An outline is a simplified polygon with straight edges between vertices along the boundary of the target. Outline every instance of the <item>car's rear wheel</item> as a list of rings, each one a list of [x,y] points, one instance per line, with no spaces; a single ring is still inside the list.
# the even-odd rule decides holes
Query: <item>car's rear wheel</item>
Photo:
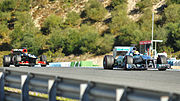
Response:
[[[47,57],[44,55],[43,54],[40,58],[40,61],[47,61]]]
[[[34,67],[36,63],[36,58],[31,58],[29,61],[29,67]]]
[[[113,69],[113,66],[115,61],[114,57],[110,55],[107,55],[104,57],[103,64],[104,69]]]
[[[13,57],[13,63],[15,67],[19,67],[18,61],[19,63],[21,60],[21,56],[20,55],[16,55],[14,56]]]
[[[159,56],[158,56],[157,60],[157,64],[167,64],[168,63],[167,60],[166,56],[162,55],[161,55]],[[163,68],[159,68],[158,70],[161,71],[165,71],[167,69]]]
[[[43,54],[40,58],[40,61],[47,63],[47,57],[44,55]],[[41,67],[46,67],[46,64],[41,64]]]
[[[9,67],[10,66],[11,58],[9,55],[5,55],[3,59],[3,66],[5,67]]]
[[[34,67],[35,65],[35,63],[30,63],[29,67]]]
[[[157,60],[157,64],[167,64],[168,63],[167,60],[166,56],[162,55],[161,55],[159,56],[158,56]]]
[[[157,69],[160,71],[166,71],[166,69]]]

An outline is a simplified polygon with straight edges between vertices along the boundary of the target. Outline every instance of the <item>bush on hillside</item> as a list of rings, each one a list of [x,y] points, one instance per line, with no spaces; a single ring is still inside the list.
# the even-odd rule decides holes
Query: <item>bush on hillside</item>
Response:
[[[73,11],[67,14],[67,18],[65,22],[65,23],[71,27],[74,26],[79,25],[81,23],[81,19],[79,14]]]
[[[14,29],[10,35],[11,39],[11,44],[13,47],[14,48],[18,48],[27,47],[30,51],[32,53],[38,55],[38,52],[41,48],[42,50],[42,47],[45,42],[41,41],[43,40],[43,36],[40,34],[38,34],[39,32],[37,28],[35,27],[31,17],[27,12],[17,12],[16,11],[15,16],[17,20],[18,21],[15,21]]]
[[[32,0],[19,0],[18,5],[18,7],[16,9],[19,11],[29,11],[30,9],[30,7]]]
[[[120,5],[127,2],[127,0],[112,0],[111,4],[112,4],[113,7]]]
[[[140,1],[136,4],[136,8],[137,6],[138,8],[141,12],[145,12],[146,11],[142,11],[149,7],[152,7],[152,1],[150,0],[142,0]]]
[[[100,55],[105,54],[111,51],[113,47],[114,43],[114,37],[113,36],[109,34],[105,34],[104,37],[99,38],[97,42],[97,44],[96,55]]]
[[[175,22],[179,21],[180,17],[180,5],[178,4],[173,4],[169,6],[165,9],[164,14],[165,12],[166,23],[171,22],[175,23]]]
[[[0,23],[7,23],[7,21],[11,18],[11,14],[8,12],[1,12],[0,10]]]
[[[96,48],[96,44],[95,44],[97,39],[99,35],[97,31],[93,28],[95,27],[85,26],[86,25],[82,26],[80,30],[73,28],[68,28],[64,30],[60,31],[55,31],[50,35],[49,46],[50,44],[50,49],[54,49],[56,51],[60,48],[62,48],[64,53],[67,55],[74,54],[82,54],[87,52],[94,53]]]
[[[111,33],[116,35],[116,34],[120,33],[121,28],[124,28],[122,27],[126,25],[129,24],[130,20],[127,15],[126,8],[127,10],[126,5],[122,5],[124,4],[117,6],[116,5],[115,9],[112,13],[112,21],[109,25]]]
[[[108,12],[98,0],[89,0],[85,7],[85,12],[88,18],[96,21],[103,21]]]
[[[16,0],[2,0],[4,1],[0,1],[0,7],[1,11],[5,12],[9,11],[13,11],[16,7],[17,3]]]
[[[45,19],[45,21],[44,22],[41,30],[44,35],[47,35],[52,32],[52,30],[56,29],[60,29],[64,28],[64,22],[62,18],[54,14],[49,16]]]
[[[165,27],[166,30],[168,35],[167,45],[171,47],[174,47],[172,48],[176,51],[175,52],[180,50],[180,33],[179,35],[180,31],[180,22],[178,23],[179,22],[175,23],[168,23]]]
[[[54,32],[50,34],[50,38],[48,44],[49,42],[49,47],[53,53],[59,50],[60,49],[62,49],[62,52],[66,55],[75,54],[77,55],[87,53],[103,54],[110,51],[112,49],[113,43],[113,37],[110,35],[106,35],[103,37],[100,36],[97,30],[93,27],[86,25],[81,25],[83,26],[79,29],[73,28],[68,28],[64,30],[58,30],[60,31],[55,30]]]
[[[180,1],[178,0],[167,0],[167,5],[176,4],[180,4]]]

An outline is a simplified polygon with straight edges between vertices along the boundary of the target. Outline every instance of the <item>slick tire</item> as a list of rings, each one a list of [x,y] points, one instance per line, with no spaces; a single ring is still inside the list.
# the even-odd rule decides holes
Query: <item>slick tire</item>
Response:
[[[13,57],[13,65],[14,63],[15,67],[19,67],[18,61],[19,63],[21,60],[21,56],[19,55],[17,55]]]
[[[166,69],[157,69],[160,71],[166,71]]]
[[[167,64],[168,63],[167,60],[166,56],[162,55],[161,55],[159,56],[158,56],[157,60],[157,64]]]
[[[104,57],[103,64],[104,69],[108,69],[112,70],[113,68],[114,63],[115,61],[114,57],[110,55],[107,55]]]
[[[126,64],[133,64],[133,57],[131,56],[126,56]]]
[[[40,58],[40,61],[47,61],[47,57],[44,55],[43,54]]]
[[[47,57],[44,55],[43,54],[40,58],[40,61],[46,62],[47,64]],[[46,67],[46,64],[41,64],[41,67]]]
[[[3,66],[5,67],[9,67],[10,66],[11,58],[9,55],[5,55],[3,58]]]

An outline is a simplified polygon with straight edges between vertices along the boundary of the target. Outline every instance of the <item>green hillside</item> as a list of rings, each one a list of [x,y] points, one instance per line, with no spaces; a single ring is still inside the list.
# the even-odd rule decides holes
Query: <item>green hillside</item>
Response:
[[[107,53],[111,51],[114,45],[123,45],[138,44],[139,41],[146,40],[151,40],[151,27],[152,11],[155,12],[155,18],[154,39],[163,40],[163,43],[158,44],[158,51],[160,52],[165,51],[169,53],[174,52],[180,51],[180,0],[136,0],[133,8],[131,4],[133,0],[0,0],[0,51],[9,51],[13,48],[27,47],[32,54],[39,55],[44,54],[49,57],[53,58],[61,56],[67,56],[72,54],[77,55],[88,53],[92,54],[99,55]]]

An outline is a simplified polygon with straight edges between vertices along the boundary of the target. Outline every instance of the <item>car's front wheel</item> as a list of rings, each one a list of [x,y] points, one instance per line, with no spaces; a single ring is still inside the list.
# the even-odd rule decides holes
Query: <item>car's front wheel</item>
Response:
[[[107,55],[104,57],[103,64],[104,69],[113,69],[113,66],[115,61],[114,57],[110,55]]]
[[[3,67],[9,67],[10,66],[11,58],[9,55],[5,55],[3,59]]]

